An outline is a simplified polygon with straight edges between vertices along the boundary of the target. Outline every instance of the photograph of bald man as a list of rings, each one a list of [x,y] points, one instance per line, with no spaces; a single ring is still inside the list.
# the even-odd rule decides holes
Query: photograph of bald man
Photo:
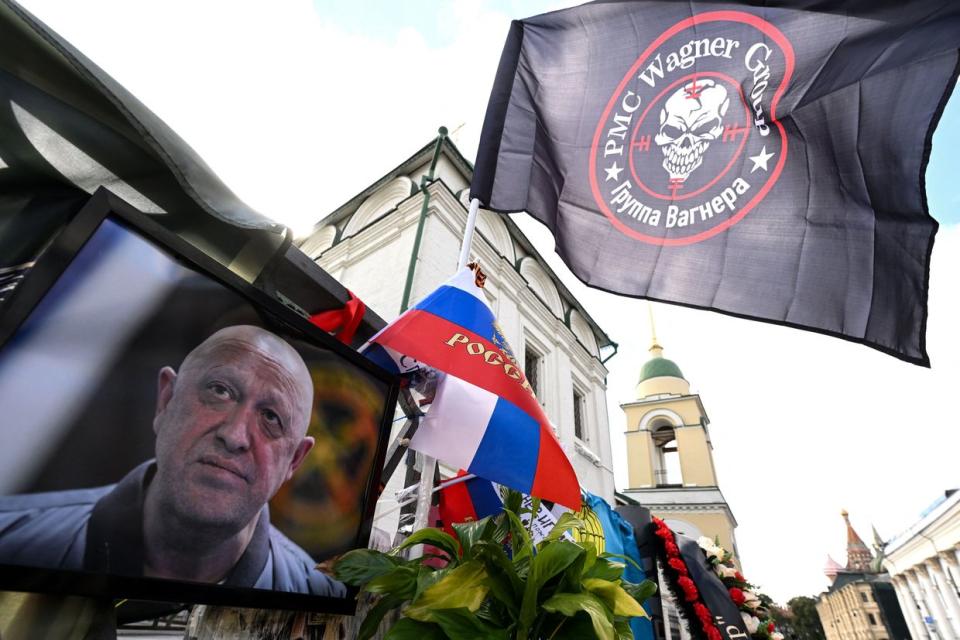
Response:
[[[123,575],[145,576],[339,597],[347,595],[344,586],[317,570],[315,560],[270,524],[268,502],[297,469],[315,442],[306,435],[313,407],[313,389],[310,373],[300,354],[283,339],[259,327],[240,325],[219,330],[188,353],[177,371],[166,365],[158,373],[156,409],[153,424],[156,457],[136,467],[116,484],[97,488],[0,497],[0,563],[67,569],[83,569]]]

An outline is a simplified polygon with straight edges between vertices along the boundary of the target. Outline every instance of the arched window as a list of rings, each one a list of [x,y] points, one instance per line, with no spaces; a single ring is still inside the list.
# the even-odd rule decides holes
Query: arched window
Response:
[[[682,473],[675,434],[673,426],[665,421],[653,425],[653,440],[655,448],[654,477],[657,486],[683,486]]]

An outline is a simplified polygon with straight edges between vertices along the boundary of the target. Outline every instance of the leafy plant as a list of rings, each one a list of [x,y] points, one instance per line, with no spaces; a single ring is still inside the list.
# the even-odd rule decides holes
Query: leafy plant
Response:
[[[497,517],[453,526],[455,537],[435,528],[417,531],[401,545],[387,553],[370,550],[353,550],[341,558],[334,568],[338,579],[381,597],[362,623],[359,638],[365,640],[373,636],[387,612],[400,607],[403,617],[388,631],[387,640],[481,639],[486,640],[554,640],[594,638],[602,640],[625,640],[633,637],[629,625],[630,617],[647,616],[640,604],[657,590],[649,579],[637,585],[623,580],[624,565],[612,554],[599,554],[591,542],[573,542],[565,532],[584,529],[584,523],[571,513],[564,514],[547,537],[535,545],[520,516],[531,510],[522,507],[519,494],[512,492],[505,498],[505,510]],[[400,553],[418,544],[431,545],[432,551],[417,559],[404,559]]]

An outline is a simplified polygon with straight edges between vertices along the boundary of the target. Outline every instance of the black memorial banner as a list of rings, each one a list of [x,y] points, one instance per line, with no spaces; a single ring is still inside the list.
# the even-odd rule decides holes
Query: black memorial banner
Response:
[[[499,213],[525,210],[553,230],[558,253],[582,282],[603,290],[802,328],[862,343],[912,363],[929,366],[925,337],[929,261],[937,225],[927,211],[923,180],[933,131],[957,77],[960,38],[960,4],[946,0],[903,2],[774,1],[755,4],[667,1],[597,2],[512,23],[487,109],[470,196]]]
[[[704,604],[713,615],[714,624],[725,640],[747,640],[750,636],[738,607],[732,600],[727,588],[707,563],[706,557],[696,541],[682,535],[676,535],[676,542],[683,560]]]

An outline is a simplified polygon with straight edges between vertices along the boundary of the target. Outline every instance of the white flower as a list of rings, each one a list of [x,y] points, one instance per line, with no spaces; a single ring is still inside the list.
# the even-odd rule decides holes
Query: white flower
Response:
[[[711,539],[705,536],[701,536],[698,540],[698,544],[708,557],[716,558],[719,562],[725,554],[725,550]]]
[[[719,576],[723,578],[735,578],[737,572],[736,568],[721,564],[716,566],[716,571]]]
[[[751,609],[756,609],[762,604],[757,594],[750,590],[745,590],[743,591],[745,598],[744,605]]]
[[[773,632],[770,637],[771,637],[771,640],[784,640],[784,635],[781,633],[777,632]]]
[[[753,616],[745,612],[741,612],[741,616],[749,634],[753,634],[757,632],[760,624],[760,620],[755,616]]]

